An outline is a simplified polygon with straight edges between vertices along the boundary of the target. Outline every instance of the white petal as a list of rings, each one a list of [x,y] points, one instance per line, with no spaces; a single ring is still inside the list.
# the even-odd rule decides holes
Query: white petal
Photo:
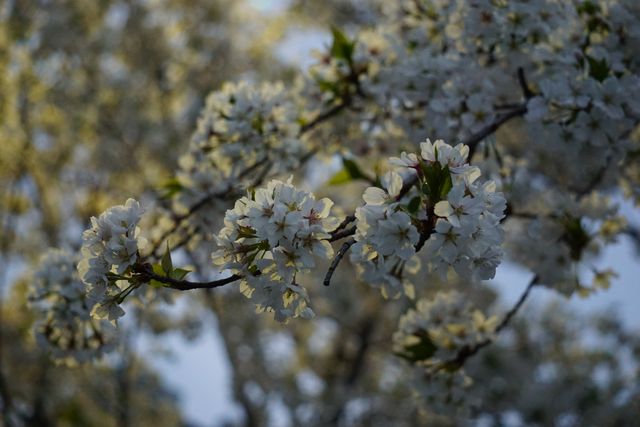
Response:
[[[435,205],[434,212],[437,216],[442,217],[446,217],[450,216],[453,212],[453,208],[452,207],[448,201],[440,201]]]
[[[363,199],[367,204],[376,205],[383,205],[387,197],[387,193],[383,190],[379,188],[375,187],[368,187],[365,191],[363,195]]]

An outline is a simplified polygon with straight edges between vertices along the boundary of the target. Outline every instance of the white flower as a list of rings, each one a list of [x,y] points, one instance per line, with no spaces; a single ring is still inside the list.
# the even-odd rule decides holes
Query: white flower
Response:
[[[254,84],[244,81],[236,83],[225,83],[220,90],[213,92],[207,97],[206,104],[199,117],[196,130],[191,139],[188,152],[179,160],[180,169],[176,177],[182,188],[175,197],[175,209],[185,211],[202,200],[203,196],[228,192],[254,181],[259,176],[267,172],[271,174],[291,171],[299,165],[299,159],[307,153],[310,148],[300,133],[299,113],[292,91],[281,82]],[[197,215],[192,215],[191,222],[200,221],[210,226],[208,216],[215,207],[199,210]]]
[[[614,125],[609,117],[599,110],[593,110],[589,113],[582,111],[579,112],[573,127],[573,133],[580,141],[587,142],[591,145],[600,147],[608,145],[612,141],[612,137],[615,137],[615,130]]]
[[[38,341],[47,347],[53,357],[57,360],[83,362],[99,357],[114,347],[116,340],[114,328],[107,322],[92,319],[90,313],[93,302],[91,296],[87,294],[87,287],[80,279],[76,270],[77,257],[64,250],[51,249],[43,256],[33,277],[29,297],[32,306],[39,314],[40,320],[34,325]]]
[[[482,200],[476,197],[465,196],[465,186],[461,185],[454,185],[450,191],[446,201],[440,201],[435,206],[435,215],[446,218],[453,226],[460,227],[462,219],[467,217],[470,222],[481,213],[484,208]]]
[[[525,115],[525,119],[532,122],[537,122],[542,120],[546,115],[548,111],[548,107],[547,102],[542,96],[537,96],[530,99],[527,103],[527,112]]]
[[[397,173],[393,171],[389,171],[383,176],[381,181],[384,189],[376,187],[367,187],[363,196],[363,200],[369,205],[381,205],[390,202],[394,202],[399,195],[402,189],[403,183],[402,177]]]
[[[114,299],[110,299],[103,302],[96,304],[93,308],[91,312],[92,317],[99,319],[107,319],[112,322],[116,321],[120,317],[124,316],[125,312]]]
[[[471,258],[472,266],[472,270],[471,275],[475,275],[479,280],[487,280],[495,278],[496,267],[500,264],[503,256],[503,251],[498,247],[490,246],[482,253],[477,256]]]
[[[138,202],[129,198],[124,205],[114,206],[102,213],[98,218],[92,217],[91,221],[92,227],[83,232],[83,245],[81,249],[82,258],[78,264],[78,272],[83,282],[88,285],[88,292],[94,300],[95,306],[91,313],[97,319],[108,318],[113,321],[125,313],[116,303],[117,309],[113,308],[106,312],[106,307],[114,303],[115,295],[122,291],[108,275],[113,274],[122,275],[138,261],[138,251],[146,243],[139,235],[138,224],[141,218],[143,211]]]
[[[329,259],[333,256],[333,249],[327,240],[329,233],[338,225],[338,219],[329,215],[333,202],[327,199],[316,200],[313,194],[296,189],[291,183],[272,180],[265,188],[256,190],[251,197],[244,197],[237,201],[234,208],[225,214],[225,224],[216,237],[219,250],[212,255],[214,263],[244,277],[240,285],[241,293],[253,300],[260,311],[273,311],[278,321],[284,321],[291,317],[307,317],[312,315],[306,290],[296,283],[296,275],[316,267],[316,258]]]
[[[423,298],[417,301],[415,309],[410,309],[400,318],[398,330],[393,334],[394,351],[399,354],[425,366],[435,366],[439,363],[454,359],[463,347],[471,347],[487,339],[493,338],[497,321],[496,317],[487,318],[483,313],[472,307],[465,295],[455,291],[437,292],[432,299]],[[434,346],[433,353],[427,356],[414,353],[412,349],[417,345],[424,342]]]
[[[381,288],[383,296],[395,298],[402,294],[408,288],[403,276],[404,265],[415,256],[415,246],[419,239],[419,234],[408,214],[398,209],[399,203],[397,199],[403,187],[403,181],[398,173],[392,171],[385,174],[381,181],[384,189],[373,187],[367,188],[364,194],[365,205],[356,209],[357,227],[355,237],[356,243],[351,251],[351,259],[356,265],[364,280],[372,286]]]
[[[426,141],[420,144],[421,150],[421,157],[425,160],[430,163],[438,162],[443,167],[447,166],[452,173],[461,174],[466,173],[470,166],[466,163],[469,152],[469,147],[463,144],[459,144],[454,147],[447,144],[442,140],[436,140],[433,144],[428,138]]]
[[[434,258],[438,258],[449,264],[453,264],[462,252],[466,242],[466,239],[461,228],[454,228],[451,223],[443,219],[438,219],[433,233],[426,243],[425,248]]]
[[[463,113],[461,117],[463,126],[471,132],[476,132],[478,131],[490,123],[494,117],[493,107],[489,99],[479,94],[473,94],[467,98],[465,103],[468,110],[467,112]]]
[[[610,77],[602,82],[600,94],[593,101],[595,106],[599,108],[606,113],[607,116],[615,120],[621,120],[625,115],[622,105],[625,101],[625,99],[620,83],[616,77]]]
[[[415,169],[419,164],[419,159],[415,153],[407,153],[403,151],[400,158],[394,157],[389,158],[389,163],[392,165],[415,170]]]
[[[354,238],[356,242],[352,248],[350,257],[362,279],[372,286],[380,288],[385,296],[399,296],[409,288],[407,264],[416,259],[416,249],[424,247],[432,271],[446,276],[450,267],[463,277],[484,279],[492,277],[502,255],[500,248],[503,238],[500,221],[504,216],[506,202],[503,196],[496,191],[496,184],[492,181],[479,183],[480,169],[465,163],[469,151],[468,147],[461,145],[451,147],[441,140],[432,143],[428,140],[421,144],[422,151],[421,155],[427,164],[417,177],[417,185],[408,189],[406,200],[411,200],[405,205],[397,198],[403,186],[402,178],[395,172],[386,173],[381,181],[384,188],[368,187],[364,195],[365,205],[356,209],[356,232]],[[403,167],[414,160],[395,161]],[[413,159],[413,156],[403,153],[403,159]],[[451,187],[443,186],[445,182],[452,182]],[[444,188],[449,190],[447,194],[441,194]]]

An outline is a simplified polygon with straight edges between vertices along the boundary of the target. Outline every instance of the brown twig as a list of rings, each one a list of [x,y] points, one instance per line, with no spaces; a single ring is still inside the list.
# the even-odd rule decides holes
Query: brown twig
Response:
[[[459,368],[463,366],[467,359],[478,353],[478,351],[492,343],[494,339],[488,338],[474,345],[462,347],[454,358],[439,364],[436,369],[447,368]],[[523,305],[529,296],[532,289],[539,284],[538,279],[540,278],[536,274],[531,280],[515,304],[505,315],[495,329],[495,334],[499,334],[507,326]]]
[[[308,123],[304,125],[300,128],[300,134],[303,134],[309,131],[321,123],[338,114],[344,109],[348,107],[351,103],[351,98],[347,98],[347,99],[335,105],[326,111],[321,113],[315,118]]]
[[[520,117],[527,113],[527,108],[526,101],[535,96],[536,95],[531,89],[528,84],[522,67],[519,67],[517,71],[517,76],[525,102],[521,104],[516,104],[511,110],[497,116],[494,121],[462,142],[470,148],[469,159],[471,159],[479,143],[488,136],[494,133],[505,123],[516,117]]]
[[[330,266],[326,274],[323,282],[324,286],[329,286],[333,275],[339,264],[350,248],[355,242],[354,238],[349,240],[345,241],[337,253]]]
[[[198,211],[213,201],[216,200],[229,198],[235,182],[227,187],[225,190],[207,195],[190,207],[188,211],[181,215],[175,215],[173,218],[174,225],[163,233],[157,241],[152,244],[152,248],[147,257],[158,257],[158,251],[168,237],[179,229],[182,223]],[[351,104],[351,98],[347,98],[342,102],[335,105],[328,110],[320,114],[310,122],[300,128],[299,136],[311,130],[318,125],[336,115]],[[258,162],[241,172],[238,177],[238,180],[258,167],[264,164],[264,162]],[[270,167],[266,167],[255,181],[251,185],[257,187],[268,174]],[[307,162],[317,150],[311,150],[310,154],[303,157],[302,161]]]
[[[345,219],[339,224],[337,228],[330,232],[332,235],[344,229],[349,224],[354,221],[355,221],[356,217],[352,214],[345,217]]]
[[[341,239],[355,234],[357,226],[356,228],[355,224],[354,226],[350,227],[347,229],[336,231],[338,232],[331,233],[331,236],[327,239],[329,242],[333,242]]]
[[[517,70],[517,75],[520,86],[525,100],[527,100],[535,96],[537,96],[529,86],[525,76],[524,69],[520,66]]]
[[[151,265],[147,264],[144,264],[135,271],[137,278],[144,282],[148,282],[152,280],[166,284],[168,288],[184,291],[196,289],[212,289],[226,285],[242,279],[242,276],[235,274],[225,278],[206,282],[197,282],[175,279],[170,277],[157,274],[152,271]]]
[[[469,146],[469,159],[471,159],[479,143],[488,136],[494,133],[504,124],[514,118],[522,116],[527,113],[527,108],[526,104],[524,104],[510,111],[500,115],[491,123],[465,140],[463,144]]]
[[[522,306],[528,297],[532,289],[539,284],[539,276],[535,275],[530,281],[525,289],[516,303],[506,314],[496,328],[495,331],[497,333],[501,332],[509,323]]]

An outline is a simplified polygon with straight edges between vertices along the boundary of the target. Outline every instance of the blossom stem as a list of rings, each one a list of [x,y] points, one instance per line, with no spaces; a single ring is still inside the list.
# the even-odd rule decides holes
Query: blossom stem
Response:
[[[498,333],[504,329],[519,310],[522,306],[528,297],[533,287],[539,284],[539,278],[536,274],[530,281],[528,285],[525,289],[516,303],[506,314],[500,324],[496,327],[495,332]]]
[[[517,71],[517,75],[518,79],[523,95],[525,98],[527,100],[535,96],[535,94],[528,85],[524,71],[523,67],[519,67]]]
[[[214,200],[228,198],[231,194],[234,181],[226,190],[207,195],[190,207],[188,211],[181,215],[174,216],[173,220],[174,224],[169,230],[165,231],[157,241],[153,245],[148,257],[158,257],[158,251],[165,240],[181,226],[182,222],[190,217],[195,213]],[[302,135],[311,130],[318,125],[336,115],[351,104],[351,98],[345,98],[345,100],[335,105],[331,108],[320,114],[310,122],[302,126],[299,133]],[[253,188],[260,185],[261,181],[267,176],[270,169],[270,163],[268,163],[268,167],[264,169],[256,181],[252,183]],[[242,172],[237,178],[240,178],[264,163],[259,161]],[[312,156],[304,156],[303,161],[309,160]],[[317,150],[312,150],[309,154],[315,154]]]
[[[466,346],[462,347],[455,357],[438,365],[437,369],[441,369],[447,367],[452,367],[459,368],[463,366],[467,359],[476,354],[481,349],[494,342],[494,339],[488,338],[472,346]],[[539,275],[534,275],[516,303],[505,315],[495,329],[495,334],[500,333],[510,323],[511,319],[515,316],[529,296],[532,289],[539,284]]]
[[[220,287],[234,282],[241,279],[242,276],[235,274],[225,278],[206,282],[194,282],[186,280],[180,280],[169,277],[156,274],[148,270],[148,269],[140,273],[140,278],[146,281],[154,280],[166,284],[168,288],[170,288],[183,291],[197,289],[210,289]]]
[[[323,282],[324,286],[329,286],[333,275],[343,257],[344,257],[352,245],[355,244],[355,240],[352,238],[343,243],[342,247],[338,251],[329,268],[327,272]]]
[[[526,104],[523,104],[499,116],[491,123],[476,133],[472,135],[465,141],[462,143],[469,146],[469,159],[471,159],[479,143],[488,136],[494,133],[505,123],[516,117],[522,116],[527,113],[527,108]]]
[[[351,227],[343,230],[339,230],[330,234],[332,235],[327,239],[329,242],[333,242],[352,235],[355,234],[357,226],[353,226]]]
[[[518,80],[525,99],[524,103],[513,107],[513,109],[496,117],[494,121],[476,133],[470,136],[463,144],[468,145],[470,150],[468,158],[471,159],[478,145],[483,139],[497,131],[503,124],[516,117],[520,117],[527,113],[527,108],[526,101],[536,95],[530,88],[528,84],[522,67],[519,67],[517,73]]]
[[[332,235],[336,233],[345,228],[350,223],[356,220],[355,215],[348,215],[338,226],[336,229],[331,232]]]
[[[350,98],[346,98],[345,100],[335,105],[326,111],[321,113],[307,124],[303,125],[300,129],[301,134],[305,133],[321,123],[338,114],[350,104]]]

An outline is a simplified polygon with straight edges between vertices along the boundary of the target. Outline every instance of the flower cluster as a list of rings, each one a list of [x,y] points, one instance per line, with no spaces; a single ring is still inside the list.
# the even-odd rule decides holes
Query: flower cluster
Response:
[[[375,287],[379,287],[384,296],[394,298],[400,296],[404,289],[411,296],[412,291],[408,282],[404,279],[405,267],[408,263],[408,271],[414,270],[418,262],[415,256],[415,246],[420,238],[417,229],[413,224],[411,216],[403,210],[398,200],[403,186],[403,181],[400,175],[394,172],[389,172],[382,179],[383,189],[375,187],[370,187],[365,191],[363,198],[366,204],[356,209],[357,230],[354,238],[356,242],[351,249],[350,259],[356,266],[364,281]]]
[[[331,80],[348,63],[357,75],[358,89],[375,101],[362,110],[359,140],[365,139],[379,150],[429,135],[438,135],[446,140],[480,134],[508,114],[527,117],[527,123],[519,127],[514,152],[503,145],[500,151],[528,158],[526,168],[552,177],[552,183],[566,185],[569,191],[589,180],[608,165],[618,164],[632,148],[630,136],[640,114],[640,104],[632,95],[640,90],[638,74],[640,36],[639,3],[634,0],[611,0],[599,2],[576,0],[517,0],[503,1],[481,0],[434,0],[426,1],[400,0],[381,8],[382,16],[375,28],[368,28],[353,36],[354,46],[348,45],[349,49],[331,49],[334,57],[314,67],[323,70],[321,84]],[[338,61],[334,53],[351,54],[347,60]],[[518,68],[526,78],[516,77]]]
[[[90,313],[93,303],[86,295],[86,286],[80,279],[76,270],[76,258],[64,250],[52,249],[43,256],[33,277],[29,300],[41,318],[36,324],[35,328],[38,341],[48,348],[55,359],[82,362],[90,360],[101,355],[115,345],[115,330],[109,322],[90,318]]]
[[[297,274],[316,267],[315,257],[330,259],[334,253],[328,239],[330,231],[336,227],[337,219],[329,215],[333,203],[328,199],[315,200],[314,194],[296,189],[291,183],[272,180],[268,185],[237,201],[233,209],[227,211],[224,219],[225,225],[216,237],[220,249],[213,254],[213,262],[242,276],[240,291],[254,302],[260,311],[273,311],[278,322],[293,317],[313,317],[306,290],[297,282]]]
[[[502,259],[503,252],[500,246],[503,240],[503,233],[500,223],[506,208],[506,201],[501,193],[496,192],[496,183],[490,180],[480,184],[477,180],[480,176],[479,169],[469,166],[466,162],[469,150],[467,146],[460,144],[455,147],[449,146],[440,140],[433,143],[428,141],[421,144],[423,158],[429,166],[437,164],[451,173],[451,188],[443,199],[437,202],[434,207],[435,223],[434,232],[426,243],[425,248],[428,252],[433,270],[446,274],[448,267],[453,267],[460,276],[484,280],[493,278],[497,267]]]
[[[192,137],[189,150],[179,161],[180,169],[176,177],[181,190],[177,199],[178,204],[187,208],[198,202],[204,195],[227,191],[239,184],[242,178],[251,183],[251,177],[263,174],[270,170],[274,173],[285,171],[297,166],[300,158],[306,151],[306,147],[300,135],[299,115],[292,97],[282,83],[253,85],[246,82],[226,83],[220,90],[210,94],[198,121],[197,128]]]
[[[123,315],[124,311],[118,305],[124,292],[129,291],[126,287],[129,283],[124,276],[139,259],[138,251],[145,241],[139,235],[139,230],[137,226],[143,212],[138,202],[129,198],[124,205],[115,206],[102,213],[98,218],[91,217],[91,227],[83,232],[83,244],[81,250],[82,258],[78,265],[78,270],[81,280],[89,286],[88,292],[91,297],[97,301],[91,313],[97,319],[107,318],[112,321]]]
[[[637,75],[610,76],[602,80],[575,71],[571,73],[559,73],[539,80],[540,94],[529,101],[526,118],[528,122],[528,132],[536,143],[532,148],[537,155],[534,165],[539,164],[547,170],[547,174],[566,185],[581,188],[599,171],[619,162],[631,146],[628,136],[634,127],[634,121],[628,118],[637,118],[640,114],[640,103],[630,95],[640,90],[640,80]],[[565,162],[565,158],[575,158],[576,162]],[[548,140],[557,140],[560,144],[549,144]]]
[[[520,203],[522,212],[537,211],[541,213],[538,218],[520,217],[516,211],[515,220],[507,228],[509,237],[505,245],[511,258],[530,269],[539,279],[540,283],[566,296],[570,296],[575,292],[585,296],[599,289],[607,287],[615,273],[602,269],[593,262],[603,247],[615,240],[626,226],[626,221],[616,215],[618,207],[607,196],[597,193],[593,193],[578,200],[571,198],[565,193],[547,191],[540,193],[527,194],[529,204]],[[593,271],[593,282],[588,284],[588,276],[584,271]],[[521,189],[519,182],[514,188],[514,192]],[[522,202],[518,197],[514,197],[515,202]]]
[[[498,321],[496,317],[487,318],[480,310],[474,309],[464,295],[455,291],[437,293],[433,299],[418,299],[415,309],[411,309],[401,317],[398,328],[393,337],[394,350],[397,355],[410,361],[423,369],[414,383],[414,387],[420,396],[429,402],[429,407],[437,412],[444,412],[452,408],[458,411],[467,404],[465,391],[473,382],[455,362],[457,356],[462,349],[471,348],[492,338]]]
[[[451,372],[438,371],[434,372],[426,372],[420,367],[415,367],[415,373],[410,383],[416,398],[421,406],[426,404],[426,408],[430,411],[436,414],[454,414],[458,416],[467,416],[474,402],[470,396],[469,390],[473,384],[473,379],[467,375],[463,369],[461,369]]]
[[[436,367],[454,360],[461,349],[470,348],[493,337],[497,321],[495,316],[487,318],[480,310],[473,308],[468,299],[462,294],[456,291],[438,292],[432,299],[421,299],[417,301],[415,309],[411,309],[401,317],[398,330],[394,334],[393,339],[395,352],[402,357],[428,367]]]
[[[406,274],[414,272],[420,266],[415,252],[424,245],[431,270],[445,275],[451,266],[463,277],[471,279],[491,279],[502,257],[501,244],[504,236],[499,222],[504,216],[506,202],[502,194],[496,191],[496,185],[492,180],[479,184],[480,170],[467,163],[469,148],[461,144],[453,147],[439,140],[434,143],[428,140],[421,144],[421,155],[403,152],[400,158],[391,158],[390,163],[409,173],[405,182],[397,172],[388,172],[382,179],[383,188],[371,187],[366,190],[363,197],[366,204],[356,210],[357,228],[351,259],[366,282],[381,289],[384,297],[398,297],[403,291],[411,297],[413,289],[404,281]]]

